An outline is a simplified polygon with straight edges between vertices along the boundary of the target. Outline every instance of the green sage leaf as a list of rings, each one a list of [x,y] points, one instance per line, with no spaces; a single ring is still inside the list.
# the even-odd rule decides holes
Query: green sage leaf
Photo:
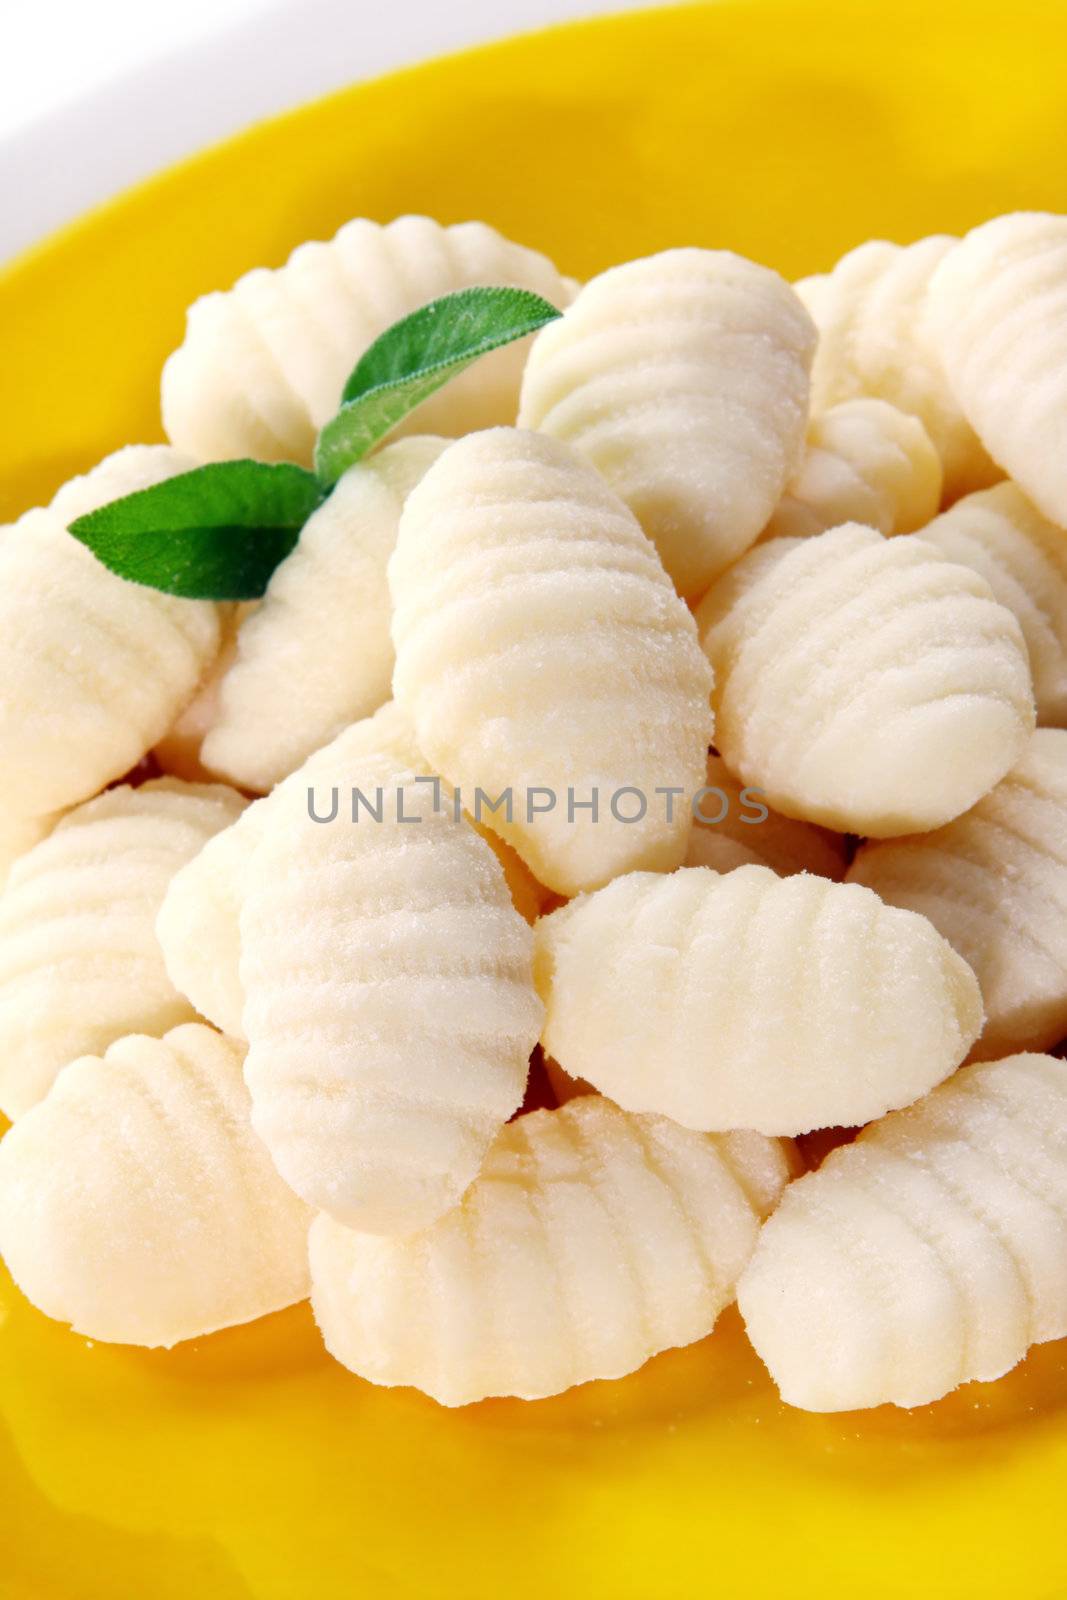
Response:
[[[314,474],[294,464],[235,460],[202,466],[110,503],[75,520],[69,531],[111,571],[128,580],[180,597],[223,601],[253,599],[262,596],[276,567],[294,548],[304,523],[326,497]]]
[[[341,410],[320,432],[315,455],[316,470],[322,485],[329,487],[418,405],[478,357],[534,332],[561,315],[557,308],[531,291],[512,287],[473,287],[443,296],[395,323],[367,348],[344,387]]]

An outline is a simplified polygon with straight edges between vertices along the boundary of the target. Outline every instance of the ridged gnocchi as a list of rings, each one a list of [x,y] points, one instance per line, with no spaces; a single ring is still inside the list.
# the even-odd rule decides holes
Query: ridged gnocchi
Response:
[[[744,866],[726,874],[688,866],[670,875],[633,873],[544,917],[536,926],[535,978],[545,1004],[542,1046],[570,1075],[584,1079],[629,1111],[662,1113],[689,1128],[711,1131],[752,1128],[766,1134],[798,1134],[826,1126],[860,1124],[913,1101],[958,1067],[981,1030],[983,1012],[978,984],[969,966],[923,917],[886,906],[872,892],[805,874],[782,879],[763,866]]]
[[[970,811],[935,833],[862,847],[849,872],[850,880],[872,887],[884,901],[924,914],[972,967],[981,985],[988,1020],[976,1052],[987,1058],[1018,1049],[1045,1049],[1067,1035],[1067,731],[1048,729],[1035,733],[1022,759],[1003,780]]]
[[[365,757],[335,772],[342,808],[333,822],[312,822],[303,795],[279,794],[258,844],[240,917],[240,978],[245,993],[244,1024],[250,1047],[245,1070],[253,1101],[253,1122],[283,1176],[304,1199],[350,1226],[373,1232],[409,1232],[430,1223],[455,1203],[475,1176],[495,1133],[520,1104],[543,1012],[532,981],[532,931],[512,905],[502,868],[491,850],[466,823],[434,808],[435,795],[388,760]],[[352,818],[346,808],[353,787],[373,801],[382,792],[381,820]],[[408,821],[399,818],[398,792]]]
[[[946,560],[917,536],[886,540],[872,529],[850,524],[806,540],[778,539],[752,550],[711,589],[696,612],[703,644],[715,671],[716,744],[732,770],[744,783],[761,787],[775,810],[846,832],[882,837],[936,828],[970,807],[1008,771],[1024,750],[1035,721],[1028,656],[1019,623],[976,571]]]
[[[832,1151],[819,1169],[789,1187],[742,1276],[737,1297],[750,1338],[788,1404],[814,1411],[841,1411],[885,1404],[923,1406],[966,1382],[995,1380],[1019,1362],[1031,1344],[1067,1336],[1067,1063],[1047,1056],[1024,1054],[965,1068],[922,1102],[864,1130],[853,1144]]]
[[[66,531],[69,522],[109,500],[152,485],[194,465],[164,446],[132,446],[106,459],[90,473],[65,485],[47,508],[27,512],[0,542],[0,766],[3,775],[5,808],[18,817],[39,817],[79,802],[130,770],[163,734],[195,690],[219,648],[219,609],[211,603],[174,598],[115,576]]]
[[[682,861],[690,825],[688,809],[663,792],[672,785],[684,796],[700,785],[713,724],[708,701],[712,673],[700,652],[692,617],[674,592],[655,551],[628,510],[589,466],[552,438],[501,428],[452,444],[410,494],[388,574],[394,603],[394,696],[413,721],[418,745],[473,811],[479,787],[493,805],[511,793],[513,811],[482,812],[482,819],[516,849],[541,883],[565,896],[633,867],[670,869]]]
[[[847,522],[860,522],[888,536],[915,531],[937,515],[941,502],[943,477],[940,458],[919,418],[876,398],[860,398],[839,403],[812,418],[802,463],[761,536],[764,540],[777,537],[808,537]]]
[[[1067,363],[1067,217],[1029,214],[903,247],[874,241],[797,286],[726,250],[674,249],[603,272],[583,289],[482,223],[358,222],[196,303],[161,383],[168,444],[121,450],[0,533],[0,1128],[0,1255],[32,1303],[89,1339],[167,1347],[311,1298],[325,1347],[357,1375],[458,1406],[501,1395],[533,1399],[634,1371],[658,1351],[702,1339],[737,1292],[752,1341],[788,1403],[817,1410],[919,1404],[1011,1368],[1033,1343],[1067,1336],[1067,1063],[1018,1050],[1067,1052]],[[152,484],[160,490],[115,514],[139,544],[93,553],[69,532],[79,514]],[[315,474],[316,438],[371,343],[379,381],[331,429]]]
[[[950,560],[973,568],[987,580],[997,600],[1017,616],[1027,646],[1039,724],[1057,726],[1067,725],[1067,534],[1045,519],[1017,485],[1009,481],[964,498],[922,530],[922,537]]]
[[[845,838],[820,827],[776,814],[766,805],[759,790],[742,786],[735,780],[720,757],[712,753],[708,758],[706,780],[707,793],[693,799],[694,820],[684,865],[704,866],[723,873],[744,865],[767,865],[781,877],[804,871],[835,880],[844,876],[848,858]]]
[[[55,817],[27,818],[11,815],[0,809],[0,892],[2,890],[14,863],[47,836],[55,821]]]
[[[904,247],[884,241],[868,241],[841,258],[830,273],[802,279],[794,288],[818,328],[818,345],[812,371],[812,409],[816,414],[847,400],[867,396],[883,399],[920,418],[941,459],[947,500],[986,486],[1001,475],[975,435],[944,373],[934,344],[930,303],[930,278],[955,246],[955,239],[939,234]]]
[[[1067,524],[1067,217],[1041,213],[1019,213],[998,218],[973,230],[939,265],[930,285],[929,318],[936,346],[957,403],[991,456],[1017,482],[1044,515],[1064,529]]]
[[[125,1033],[159,1034],[193,1017],[192,1008],[169,980],[154,930],[155,918],[171,878],[212,836],[236,818],[245,801],[222,786],[194,786],[163,778],[134,789],[120,786],[82,805],[59,822],[50,835],[16,862],[0,901],[0,1109],[13,1120],[45,1096],[58,1072],[78,1056],[99,1053]]]
[[[533,291],[561,309],[571,301],[578,286],[561,276],[545,256],[512,242],[480,221],[445,227],[427,217],[403,216],[383,226],[362,218],[347,223],[331,241],[300,245],[280,270],[260,268],[246,274],[229,291],[207,294],[190,307],[184,343],[166,362],[162,383],[163,422],[171,442],[203,462],[242,456],[310,463],[317,430],[337,411],[348,374],[369,344],[394,322],[441,295],[475,285],[517,286]],[[398,431],[452,435],[514,421],[528,339],[497,350],[418,406]]]
[[[710,1332],[754,1246],[760,1219],[772,1209],[795,1167],[790,1147],[752,1134],[701,1136],[657,1117],[630,1116],[600,1097],[585,1096],[556,1111],[537,1111],[510,1124],[499,1134],[478,1177],[459,1205],[428,1229],[404,1239],[383,1239],[345,1229],[326,1215],[316,1219],[309,1233],[313,1308],[328,1349],[343,1364],[376,1384],[417,1386],[447,1406],[463,1405],[491,1396],[543,1397],[594,1379],[620,1377],[663,1349],[691,1343]]]
[[[207,767],[245,788],[264,793],[351,723],[370,715],[389,698],[393,665],[387,563],[394,547],[402,503],[445,446],[444,439],[413,437],[390,445],[345,473],[324,505],[309,519],[292,554],[275,570],[262,603],[244,621],[237,634],[236,657],[220,683],[218,713],[203,743],[202,758]]]
[[[610,269],[587,283],[562,319],[540,331],[533,345],[523,379],[519,426],[540,429],[582,452],[639,519],[681,595],[694,598],[758,537],[801,459],[808,416],[809,372],[816,342],[812,322],[789,285],[774,272],[726,251],[676,249]]]
[[[88,1056],[68,1065],[48,1096],[0,1141],[0,1253],[19,1287],[38,1308],[93,1340],[162,1347],[256,1318],[303,1299],[308,1291],[306,1236],[311,1213],[278,1176],[251,1126],[248,1093],[241,1075],[242,1048],[196,1022],[174,1029],[160,1039],[134,1035],[113,1042],[102,1057]]]
[[[362,720],[312,756],[269,796],[255,802],[230,825],[206,842],[204,848],[172,877],[157,918],[156,929],[169,976],[177,989],[191,1000],[198,1012],[231,1037],[244,1039],[244,993],[240,978],[240,912],[252,880],[254,851],[263,837],[269,816],[284,795],[298,795],[319,782],[330,785],[354,763],[366,757],[391,759],[400,770],[422,768],[409,723],[390,702],[371,718]]]
[[[232,1038],[244,1039],[244,993],[240,978],[240,912],[252,878],[254,852],[280,794],[297,794],[320,783],[330,789],[339,771],[365,757],[383,757],[421,777],[433,777],[415,744],[410,722],[390,700],[372,717],[361,720],[314,754],[270,795],[253,803],[235,822],[208,841],[201,852],[172,878],[155,926],[172,983],[195,1004],[196,1010]],[[550,898],[514,851],[482,824],[476,828],[499,860],[516,909],[532,924]],[[447,785],[441,780],[442,806],[451,807]]]

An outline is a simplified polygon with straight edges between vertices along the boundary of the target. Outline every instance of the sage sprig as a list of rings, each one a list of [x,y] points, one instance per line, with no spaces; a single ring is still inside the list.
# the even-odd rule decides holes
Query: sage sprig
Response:
[[[207,464],[110,503],[74,521],[68,530],[114,573],[129,580],[179,597],[223,601],[261,598],[276,567],[292,552],[308,518],[322,505],[339,479],[419,404],[482,355],[538,330],[561,314],[552,304],[528,290],[505,287],[474,287],[441,297],[395,323],[366,349],[344,387],[339,411],[321,430],[315,450],[315,473],[292,463],[266,463],[246,459]]]

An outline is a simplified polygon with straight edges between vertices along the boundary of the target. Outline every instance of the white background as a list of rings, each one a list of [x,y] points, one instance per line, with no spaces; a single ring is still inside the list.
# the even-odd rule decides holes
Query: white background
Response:
[[[110,194],[242,126],[358,79],[470,44],[572,18],[654,4],[657,0],[0,0],[0,260]]]

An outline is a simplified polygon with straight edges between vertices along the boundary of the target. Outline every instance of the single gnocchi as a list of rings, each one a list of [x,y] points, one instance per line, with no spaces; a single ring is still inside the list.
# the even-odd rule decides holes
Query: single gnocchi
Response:
[[[262,603],[243,621],[236,638],[236,656],[218,687],[218,712],[203,742],[202,759],[208,768],[247,789],[264,793],[348,726],[375,711],[390,697],[393,663],[387,566],[396,538],[400,512],[406,496],[445,447],[444,440],[416,437],[398,441],[350,469],[304,528],[292,554],[276,568]]]
[[[1021,760],[1001,782],[970,811],[942,829],[922,836],[864,846],[850,869],[850,879],[873,889],[885,902],[923,914],[971,965],[981,985],[988,1020],[976,1052],[987,1058],[1013,1050],[1050,1048],[1067,1034],[1067,731],[1049,729],[1036,732]]]
[[[988,582],[997,600],[1017,616],[1026,644],[1031,668],[1038,719],[1043,726],[1067,726],[1067,534],[1046,520],[1015,483],[1006,482],[964,498],[922,530],[922,537],[948,559],[973,568]]]
[[[306,1235],[311,1213],[276,1174],[265,1149],[252,1131],[248,1093],[241,1075],[242,1048],[201,1024],[191,1022],[157,1038],[130,1036],[114,1041],[103,1056],[87,1056],[67,1066],[47,1099],[35,1107],[0,1141],[0,1253],[17,1284],[36,1307],[90,1339],[164,1347],[274,1312],[307,1296]]]
[[[738,1297],[748,1334],[787,1403],[813,1411],[853,1410],[886,1403],[912,1408],[937,1399],[966,1382],[995,1380],[1019,1363],[1029,1345],[1067,1336],[1067,1064],[1046,1055],[1024,1054],[965,1068],[919,1104],[876,1123],[787,1190],[741,1278]]]
[[[804,871],[835,880],[843,878],[848,860],[847,841],[838,833],[776,814],[765,804],[760,790],[740,785],[717,754],[708,757],[705,788],[690,803],[695,815],[685,860],[686,866],[703,866],[724,873],[745,865],[768,866],[781,877]]]
[[[162,379],[162,411],[169,439],[202,462],[243,456],[310,463],[317,432],[337,411],[345,382],[361,354],[391,324],[435,298],[472,285],[514,286],[531,290],[562,309],[573,298],[577,285],[562,276],[545,256],[510,241],[483,223],[471,222],[445,227],[427,217],[403,216],[383,226],[362,218],[347,223],[331,241],[303,244],[278,271],[259,268],[243,276],[230,291],[207,294],[190,307],[184,343],[167,361]],[[498,349],[418,407],[402,426],[409,432],[454,435],[515,420],[527,340]]]
[[[37,818],[23,818],[0,811],[0,891],[2,891],[12,868],[16,861],[46,837],[57,819],[53,816]]]
[[[160,1034],[195,1015],[192,1008],[169,980],[153,925],[171,877],[212,837],[236,818],[245,802],[223,786],[194,786],[167,779],[111,790],[75,809],[40,843],[16,861],[0,901],[0,1109],[11,1119],[19,1117],[46,1094],[57,1074],[76,1057],[103,1052],[113,1041],[127,1033]]]
[[[775,272],[726,251],[676,249],[610,269],[587,284],[562,319],[539,332],[523,378],[520,426],[540,429],[583,453],[639,519],[680,593],[696,599],[722,570],[756,540],[800,462],[808,416],[809,372],[816,342],[811,320],[789,286]]]
[[[973,430],[943,370],[935,344],[929,291],[933,275],[955,246],[954,238],[939,234],[902,247],[882,240],[866,242],[840,259],[830,273],[807,278],[796,283],[797,294],[814,319],[819,334],[812,374],[812,407],[816,415],[842,402],[862,397],[880,398],[919,418],[941,458],[947,500],[989,485],[1001,475]]]
[[[812,418],[803,460],[761,537],[808,537],[850,521],[873,527],[886,536],[915,531],[936,516],[941,504],[943,474],[940,459],[920,419],[874,397],[843,401]]]
[[[536,980],[545,1004],[543,1047],[572,1076],[584,1079],[629,1111],[661,1113],[690,1128],[713,1132],[751,1127],[767,1135],[798,1134],[830,1125],[857,1125],[911,1102],[946,1077],[962,1062],[982,1028],[982,999],[972,970],[925,918],[884,905],[875,893],[805,874],[782,879],[763,866],[744,866],[723,875],[697,866],[668,875],[633,873],[552,913],[536,924]]]
[[[887,540],[870,528],[848,525],[809,539],[777,539],[749,553],[711,589],[696,613],[702,641],[715,670],[716,745],[742,782],[760,787],[775,810],[844,832],[883,837],[936,828],[966,810],[998,782],[1022,754],[1035,723],[1029,660],[1019,623],[977,572],[945,559],[918,536]]]
[[[488,802],[480,817],[518,851],[539,882],[564,896],[606,881],[616,873],[640,866],[668,870],[682,861],[691,822],[687,808],[665,792],[672,785],[683,796],[700,785],[713,724],[708,699],[712,674],[700,651],[692,617],[675,594],[654,549],[631,514],[590,467],[554,440],[522,430],[500,429],[462,439],[441,456],[406,502],[388,575],[394,602],[395,698],[414,724],[418,745],[478,817],[478,789]]]
[[[67,532],[69,522],[114,498],[146,488],[195,464],[164,446],[134,446],[113,455],[59,491],[48,508],[27,512],[0,542],[0,767],[3,774],[5,810],[21,818],[39,818],[82,801],[135,766],[192,697],[220,646],[219,608],[211,603],[174,598],[115,576]]]
[[[957,403],[995,462],[1018,483],[1046,518],[1067,529],[1067,218],[1041,212],[1002,216],[973,230],[939,265],[930,285],[930,321],[936,346]]]
[[[432,778],[418,749],[408,720],[390,700],[372,717],[361,720],[314,754],[270,795],[253,803],[231,825],[207,841],[199,854],[173,876],[155,924],[171,981],[193,1003],[199,1013],[233,1038],[244,1039],[244,993],[240,975],[240,913],[253,879],[253,857],[271,813],[283,795],[296,795],[322,784],[324,810],[332,805],[333,780],[355,761],[383,758],[423,778]],[[499,860],[516,909],[532,924],[550,898],[514,851],[483,825],[477,829]],[[441,804],[452,809],[446,785],[441,781]]]
[[[585,1096],[557,1110],[525,1115],[501,1131],[478,1177],[459,1205],[428,1229],[403,1239],[381,1238],[348,1230],[326,1215],[315,1219],[310,1236],[313,1308],[328,1349],[344,1365],[377,1384],[415,1386],[451,1407],[493,1396],[544,1397],[594,1379],[620,1377],[663,1349],[691,1343],[710,1332],[755,1244],[759,1222],[772,1209],[797,1166],[789,1146],[751,1134],[701,1136],[658,1117],[631,1116],[599,1097]]]
[[[513,906],[499,860],[468,824],[435,807],[435,795],[390,761],[365,757],[338,766],[335,779],[346,808],[353,789],[379,807],[380,817],[343,810],[330,823],[310,821],[305,796],[286,792],[271,807],[240,915],[240,970],[249,1053],[245,1070],[253,1100],[253,1122],[283,1176],[304,1199],[350,1226],[381,1233],[410,1232],[433,1221],[456,1202],[475,1176],[495,1133],[520,1104],[543,1010],[532,982],[532,931]]]

